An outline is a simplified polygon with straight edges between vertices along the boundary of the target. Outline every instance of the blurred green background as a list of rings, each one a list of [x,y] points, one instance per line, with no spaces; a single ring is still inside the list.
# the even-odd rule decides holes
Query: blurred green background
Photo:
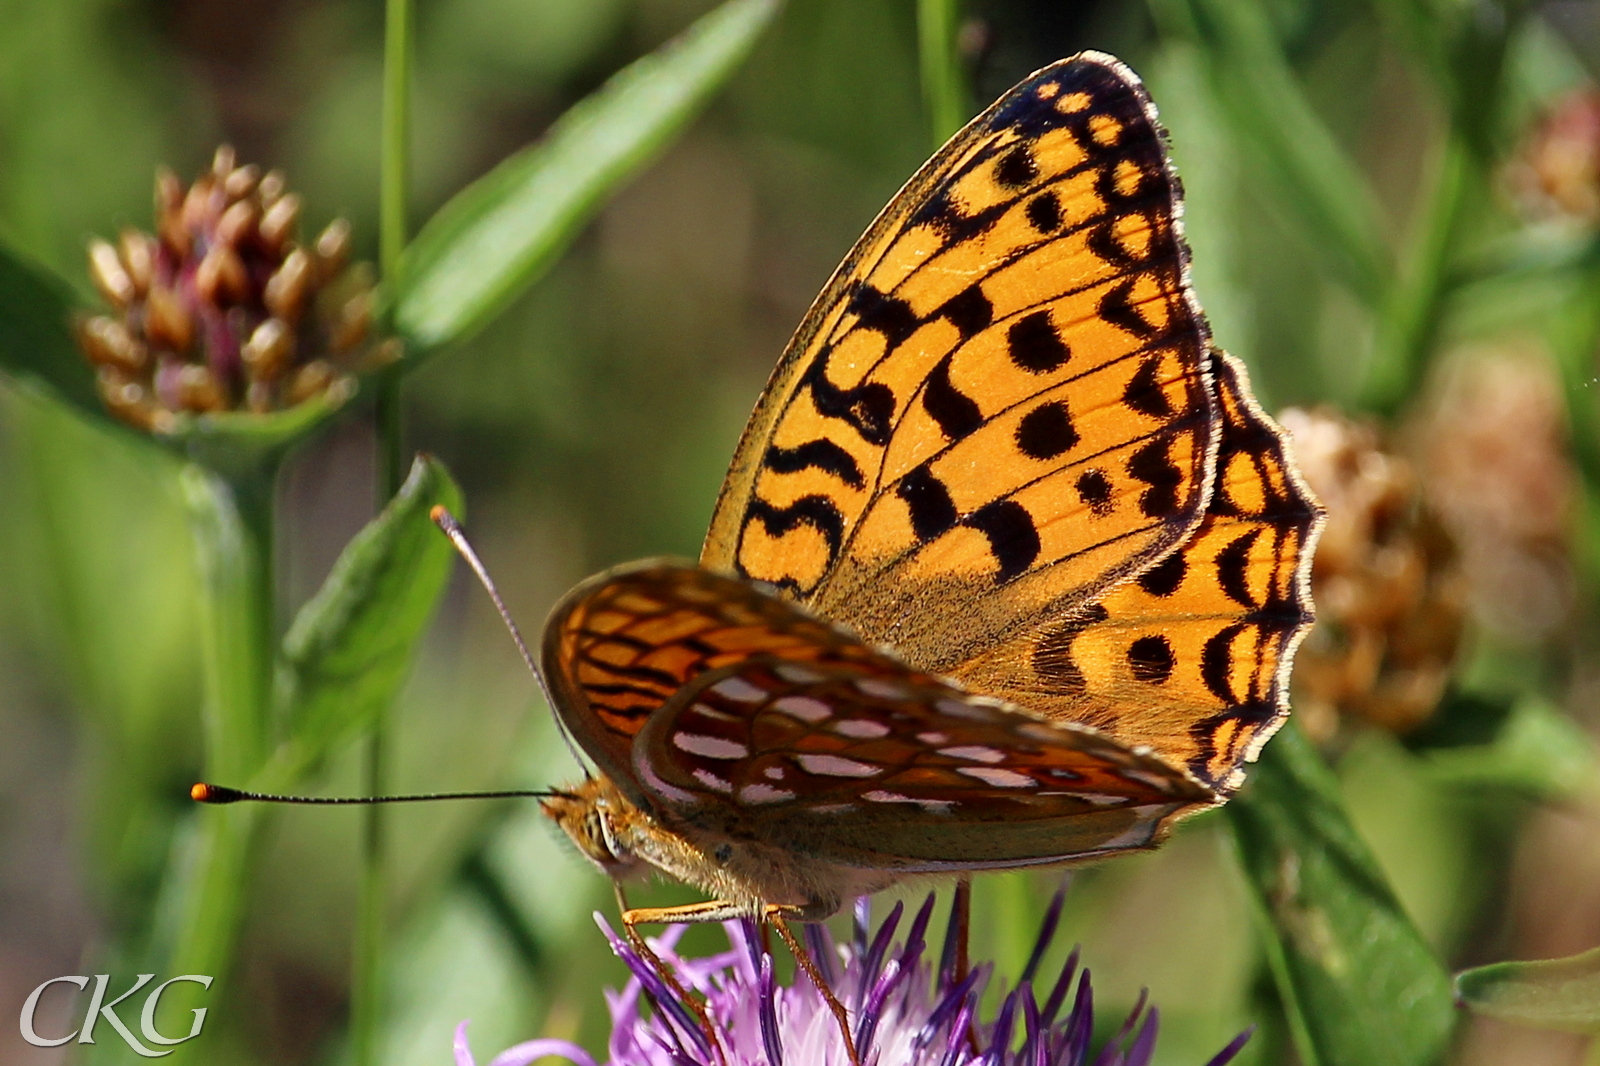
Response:
[[[1600,944],[1600,810],[1585,733],[1600,725],[1593,470],[1589,423],[1600,293],[1593,214],[1562,200],[1533,145],[1553,112],[1600,73],[1600,6],[1583,0],[1538,4],[1392,0],[971,0],[960,40],[979,104],[1046,62],[1088,47],[1117,53],[1146,79],[1169,127],[1186,192],[1196,285],[1220,344],[1247,360],[1266,408],[1329,403],[1387,418],[1386,446],[1411,458],[1464,559],[1466,631],[1441,715],[1407,740],[1356,721],[1321,729],[1352,813],[1422,933],[1450,966],[1568,954]],[[784,342],[840,256],[934,143],[918,77],[916,12],[909,0],[794,0],[703,117],[589,226],[560,265],[479,336],[439,356],[406,383],[407,446],[439,455],[464,487],[475,541],[526,630],[582,575],[640,555],[694,556],[736,436]],[[194,826],[186,789],[200,769],[196,578],[176,470],[22,388],[0,388],[0,1004],[61,973],[123,971],[172,916],[162,877]],[[0,238],[78,283],[89,302],[85,240],[149,221],[151,173],[162,162],[192,177],[224,139],[247,161],[286,169],[314,228],[338,214],[353,220],[362,257],[375,259],[383,25],[379,4],[342,0],[0,0]],[[480,1050],[543,1034],[601,1044],[607,1025],[598,987],[623,979],[588,916],[611,906],[609,888],[526,803],[392,811],[394,937],[381,1061],[398,1066],[448,1062],[450,1029],[469,1016]],[[1201,1063],[1250,1021],[1264,1024],[1241,1062],[1292,1061],[1245,892],[1219,816],[1195,818],[1165,850],[1077,874],[1057,955],[1079,940],[1111,1016],[1148,986],[1163,1015],[1159,1063]],[[417,17],[413,224],[603,81],[711,8],[699,0],[420,0]],[[270,813],[236,975],[214,997],[205,1060],[241,1065],[340,1063],[359,876],[358,814],[310,809]],[[458,572],[393,720],[391,786],[400,791],[562,783],[574,770],[486,597]],[[298,450],[280,481],[279,579],[285,616],[313,593],[341,548],[372,514],[373,428],[359,409]],[[1001,875],[977,882],[975,953],[1017,973],[1054,876]],[[1587,1053],[1581,1038],[1467,1021],[1452,1055],[1460,1063],[1579,1064]],[[1449,733],[1483,707],[1529,721],[1532,738],[1466,746]],[[351,745],[314,782],[331,793],[360,790],[359,746]],[[1371,367],[1397,346],[1418,355],[1393,387],[1372,387]],[[4,1066],[70,1060],[0,1037]],[[1324,140],[1274,144],[1302,107]],[[660,884],[635,892],[636,905],[690,900],[689,890]],[[1443,54],[1425,44],[1433,25],[1467,26]],[[1465,193],[1436,211],[1459,150]]]

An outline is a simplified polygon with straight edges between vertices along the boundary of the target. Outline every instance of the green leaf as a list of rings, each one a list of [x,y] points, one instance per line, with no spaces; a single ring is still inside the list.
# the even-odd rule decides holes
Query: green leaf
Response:
[[[1328,268],[1368,305],[1377,305],[1392,270],[1380,223],[1382,215],[1364,175],[1340,146],[1305,96],[1270,25],[1265,7],[1254,0],[1168,0],[1157,7],[1174,30],[1192,36],[1201,47],[1215,96],[1244,143],[1254,148],[1280,188],[1275,201],[1299,223],[1313,247],[1323,250]]]
[[[971,114],[957,40],[960,21],[959,0],[917,0],[920,70],[924,99],[930,115],[934,149],[938,148],[961,127]]]
[[[1571,799],[1600,786],[1600,754],[1586,732],[1570,719],[1540,699],[1520,700],[1492,743],[1430,750],[1425,757],[1429,775],[1439,782],[1465,788],[1501,787],[1525,792],[1538,799]]]
[[[102,420],[111,420],[97,394],[94,369],[79,351],[70,328],[76,300],[69,284],[39,265],[28,262],[16,252],[0,244],[0,367],[21,383],[46,391],[80,410]]]
[[[1437,1060],[1449,1042],[1454,1016],[1449,977],[1400,906],[1377,863],[1345,812],[1335,777],[1292,721],[1269,743],[1251,773],[1250,783],[1227,807],[1241,863],[1265,919],[1269,961],[1305,1066],[1424,1066]]]
[[[648,164],[732,74],[779,8],[778,0],[729,0],[659,50],[633,63],[560,118],[541,141],[516,153],[450,201],[423,229],[404,255],[393,310],[397,328],[416,349],[428,349],[460,339],[482,325],[549,267],[613,191]]]
[[[1478,1014],[1531,1027],[1586,1034],[1600,1034],[1600,947],[1577,955],[1558,959],[1524,962],[1504,962],[1463,971],[1455,979],[1456,994],[1465,1005]]]
[[[277,703],[286,716],[289,762],[294,769],[303,769],[335,744],[371,722],[395,697],[448,578],[455,554],[448,540],[433,524],[428,514],[436,504],[460,514],[461,493],[442,464],[430,457],[419,455],[398,494],[345,548],[318,593],[302,608],[286,636],[277,681]],[[273,773],[294,776],[280,765]]]

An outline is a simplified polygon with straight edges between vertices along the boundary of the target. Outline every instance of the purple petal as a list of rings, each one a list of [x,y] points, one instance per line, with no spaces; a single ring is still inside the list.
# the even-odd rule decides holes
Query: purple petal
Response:
[[[1075,946],[1068,958],[1042,1012],[1042,1024],[1047,1028],[1053,1025],[1078,968],[1080,949]]]
[[[453,1043],[454,1056],[456,1066],[475,1066],[475,1062],[471,1053],[467,1037],[467,1030],[470,1020],[464,1020],[455,1028]]]
[[[886,953],[891,939],[904,912],[904,902],[897,901],[889,915],[881,925],[868,950],[860,972],[857,996],[858,1002],[864,1001],[876,982],[879,968]]]
[[[1152,1006],[1145,1016],[1145,1021],[1127,1054],[1126,1062],[1128,1066],[1147,1066],[1153,1053],[1159,1029],[1159,1010]]]
[[[769,1066],[783,1066],[781,1043],[779,1036],[776,1009],[776,996],[771,955],[763,955],[760,962],[759,998],[761,1035]]]
[[[1032,982],[1045,952],[1054,937],[1061,915],[1068,883],[1064,880],[1054,894],[1041,926],[1041,929],[1021,977],[1022,982]]]
[[[528,1066],[539,1059],[551,1056],[561,1056],[578,1066],[598,1066],[585,1049],[569,1041],[549,1038],[531,1040],[514,1046],[494,1058],[488,1066]]]
[[[1253,1024],[1238,1035],[1221,1051],[1208,1062],[1205,1066],[1226,1066],[1244,1047],[1252,1037],[1257,1027]]]
[[[826,926],[819,923],[808,923],[803,926],[802,935],[806,945],[823,978],[830,988],[839,985],[839,980],[836,969],[837,955],[834,944]]]

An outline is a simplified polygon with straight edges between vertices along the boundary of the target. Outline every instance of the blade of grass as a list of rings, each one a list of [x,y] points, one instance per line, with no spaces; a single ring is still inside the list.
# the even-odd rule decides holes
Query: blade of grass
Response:
[[[1381,211],[1365,177],[1341,147],[1306,98],[1261,5],[1247,0],[1162,0],[1153,6],[1168,32],[1194,39],[1200,46],[1213,93],[1242,140],[1256,152],[1279,187],[1275,202],[1304,230],[1312,247],[1323,250],[1326,269],[1368,306],[1379,304],[1391,270],[1389,254],[1382,237]]]
[[[936,150],[957,131],[971,114],[958,53],[959,0],[917,0],[920,69],[923,92],[930,119],[933,145]]]
[[[779,8],[778,0],[729,0],[661,49],[634,62],[560,118],[541,141],[516,153],[450,201],[427,224],[404,254],[394,291],[393,320],[415,351],[424,351],[464,337],[481,326],[548,268],[618,187],[646,166],[730,77]]]
[[[1427,1066],[1438,1059],[1447,1044],[1455,1020],[1449,978],[1397,901],[1378,864],[1346,815],[1335,777],[1292,721],[1269,743],[1251,772],[1250,784],[1226,806],[1240,861],[1264,919],[1269,960],[1301,1061],[1308,1066]]]
[[[411,0],[386,0],[380,181],[380,269],[384,281],[394,284],[406,242],[410,179],[410,145],[414,7]],[[351,977],[351,1044],[354,1066],[376,1066],[379,1054],[387,906],[385,825],[388,811],[379,804],[363,810],[363,859]],[[378,436],[377,505],[381,508],[402,490],[404,455],[403,430],[403,377],[396,367],[380,379],[374,417]],[[386,793],[385,736],[387,702],[374,710],[364,755],[363,784],[366,795],[377,796]]]
[[[1380,413],[1392,415],[1417,387],[1427,368],[1452,280],[1452,267],[1468,207],[1482,186],[1465,143],[1453,136],[1444,148],[1435,177],[1428,185],[1416,235],[1403,273],[1384,301],[1373,349],[1360,394],[1361,405]]]

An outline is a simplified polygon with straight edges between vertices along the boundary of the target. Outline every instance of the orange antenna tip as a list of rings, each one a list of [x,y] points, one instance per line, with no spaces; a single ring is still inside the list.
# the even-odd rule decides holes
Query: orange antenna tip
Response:
[[[215,805],[232,803],[245,798],[245,794],[237,790],[221,786],[200,782],[193,785],[190,790],[190,796],[196,802]]]
[[[436,523],[441,523],[448,517],[449,513],[443,505],[436,504],[430,510],[430,519]]]

